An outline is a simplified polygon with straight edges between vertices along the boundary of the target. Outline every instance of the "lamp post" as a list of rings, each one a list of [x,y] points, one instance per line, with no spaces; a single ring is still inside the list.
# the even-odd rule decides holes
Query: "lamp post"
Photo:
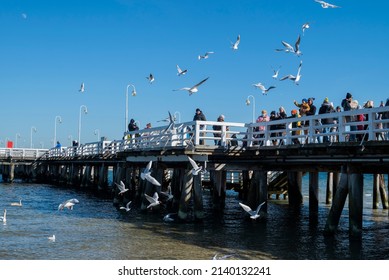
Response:
[[[15,148],[17,148],[17,146],[18,138],[22,138],[21,137],[20,133],[16,133],[15,140]]]
[[[125,133],[127,131],[128,119],[128,90],[131,85],[132,89],[133,87],[132,96],[136,96],[136,90],[134,85],[130,84],[128,84],[126,90],[126,102],[125,119],[125,131],[124,129]]]
[[[30,135],[30,148],[33,148],[33,143],[32,136],[33,132],[37,132],[37,131],[36,127],[32,126],[31,128]]]
[[[175,111],[177,112],[174,112],[174,122],[177,118],[178,119],[178,123],[181,123],[181,113],[179,111]],[[178,117],[175,116],[178,115]]]
[[[252,123],[256,122],[255,121],[255,97],[253,95],[249,95],[246,100],[246,105],[248,106],[251,104],[250,99],[251,96],[253,104],[252,107],[253,105],[252,118]]]
[[[97,135],[97,141],[100,141],[100,133],[99,129],[95,129],[94,134]]]
[[[85,105],[81,105],[80,108],[79,115],[79,119],[78,134],[78,143],[81,144],[81,121],[82,109],[84,109],[84,113],[87,114],[87,107]]]
[[[56,144],[57,138],[56,140],[57,126],[57,120],[59,124],[63,122],[62,121],[61,116],[56,116],[55,118],[54,133],[53,146],[57,145]]]

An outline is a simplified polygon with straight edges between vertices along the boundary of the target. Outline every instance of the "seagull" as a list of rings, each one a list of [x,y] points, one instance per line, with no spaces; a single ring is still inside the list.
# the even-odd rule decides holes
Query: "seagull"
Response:
[[[120,184],[117,184],[115,181],[115,183],[118,188],[120,192],[119,191],[119,195],[124,193],[125,192],[129,190],[125,188],[125,183],[124,185],[123,181],[120,181]]]
[[[287,80],[285,79],[289,79],[293,81],[294,81],[295,84],[298,85],[302,75],[300,75],[300,73],[302,65],[302,61],[300,61],[300,64],[298,68],[298,71],[296,76],[290,75],[285,76],[280,79],[280,81]]]
[[[147,165],[146,167],[140,175],[142,180],[146,180],[153,184],[153,185],[160,186],[162,185],[155,179],[155,178],[151,176],[151,170],[150,172],[152,165],[152,161],[150,161]]]
[[[208,52],[207,52],[203,55],[199,55],[198,58],[199,60],[204,59],[208,59],[209,58],[209,54],[214,54],[214,52],[212,51]]]
[[[163,218],[163,221],[166,222],[175,222],[178,218],[178,214],[176,213],[170,213],[166,214]]]
[[[234,50],[238,50],[238,46],[240,42],[240,35],[238,35],[237,38],[236,42],[234,43],[231,42],[232,48]]]
[[[309,22],[307,22],[303,24],[302,27],[303,37],[304,35],[304,33],[306,29],[310,28]]]
[[[70,199],[60,204],[59,203],[58,210],[63,210],[65,208],[69,208],[67,209],[73,210],[73,206],[78,203],[80,202],[78,200],[73,198],[74,199]]]
[[[151,197],[145,193],[146,194],[144,194],[146,198],[150,203],[147,207],[148,208],[156,206],[160,204],[159,197],[157,192],[155,192],[153,196],[154,197]]]
[[[285,48],[283,49],[276,49],[276,51],[281,51],[293,53],[299,56],[302,54],[299,48],[300,43],[301,39],[300,35],[299,35],[295,43],[295,47],[294,48],[288,43],[284,41],[281,41]]]
[[[176,65],[178,73],[177,74],[178,76],[185,75],[187,73],[187,69],[183,70],[177,65]]]
[[[254,211],[248,206],[242,203],[239,203],[239,204],[246,212],[250,214],[250,218],[255,220],[260,217],[259,212],[261,208],[266,202],[267,201],[265,201],[260,204],[259,205],[256,210],[257,211]]]
[[[4,226],[6,223],[6,213],[7,213],[6,209],[4,209],[4,213],[2,217],[0,217],[0,220],[3,221]]]
[[[256,83],[258,84],[253,84],[253,86],[261,90],[264,95],[267,95],[267,92],[272,89],[277,87],[273,86],[268,87],[270,88],[265,88],[265,86],[261,83]]]
[[[79,92],[83,93],[85,91],[85,87],[84,82],[82,82],[80,87]]]
[[[190,87],[186,87],[179,89],[173,90],[176,91],[181,90],[185,90],[189,92],[189,95],[193,95],[191,94],[198,92],[198,87],[210,78],[208,76],[207,78],[203,80],[197,84],[189,88]]]
[[[166,192],[162,192],[162,191],[159,193],[166,197],[166,201],[168,201],[172,200],[174,196],[173,195],[171,191],[171,186],[169,185]]]
[[[51,235],[53,236],[48,237],[48,240],[54,242],[55,242],[56,238],[55,235]]]
[[[272,76],[273,79],[277,79],[278,77],[281,66],[277,69],[278,70],[273,69],[274,74]]]
[[[203,172],[202,167],[197,165],[197,164],[193,159],[188,156],[188,160],[189,160],[192,166],[192,170],[191,171],[192,175],[194,175],[195,176],[199,174],[199,172]]]
[[[322,8],[340,8],[340,6],[338,6],[328,3],[324,1],[315,0],[315,2],[320,3]]]
[[[152,75],[154,74],[149,73],[151,74],[147,77],[145,78],[148,79],[150,84],[154,82],[155,80],[154,76]]]
[[[169,130],[173,130],[175,123],[175,117],[172,116],[170,112],[171,111],[168,111],[169,117],[165,120],[169,122],[168,126],[166,128],[163,132],[164,133],[168,131]]]
[[[22,205],[21,199],[19,199],[19,202],[15,202],[11,203],[11,206],[17,206],[21,207]]]
[[[132,209],[130,208],[129,207],[132,202],[133,201],[129,201],[126,205],[126,207],[122,207],[124,206],[120,207],[121,210],[126,210],[126,212],[130,211]]]

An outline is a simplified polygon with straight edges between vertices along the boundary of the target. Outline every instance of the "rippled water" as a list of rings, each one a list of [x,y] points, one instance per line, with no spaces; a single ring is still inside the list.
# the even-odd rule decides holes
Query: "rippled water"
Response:
[[[232,254],[234,259],[290,259],[294,260],[307,259],[389,259],[389,227],[388,210],[373,210],[371,204],[371,178],[365,179],[365,191],[362,242],[351,242],[348,237],[348,210],[344,209],[337,233],[334,237],[326,237],[322,234],[329,209],[324,203],[326,185],[320,186],[320,202],[318,218],[310,217],[308,209],[307,196],[303,207],[299,210],[291,210],[285,202],[269,201],[267,221],[254,222],[249,219],[239,206],[237,193],[228,191],[226,201],[226,209],[222,215],[214,213],[208,203],[205,203],[207,216],[202,223],[170,224],[161,221],[165,213],[141,213],[134,209],[127,213],[118,210],[113,204],[111,199],[100,198],[84,191],[51,186],[20,183],[6,184],[0,183],[0,215],[7,208],[7,222],[4,226],[0,221],[0,259],[6,260],[33,259],[101,259],[105,260],[134,259],[211,259],[216,254],[220,255]],[[81,202],[75,206],[73,211],[57,211],[58,204],[70,198],[76,198]],[[11,202],[16,202],[22,197],[23,207],[10,206]],[[308,193],[306,176],[304,176],[303,192]],[[56,241],[52,242],[47,239],[55,233]],[[204,196],[206,201],[211,197],[206,190]],[[320,182],[325,185],[325,179]]]

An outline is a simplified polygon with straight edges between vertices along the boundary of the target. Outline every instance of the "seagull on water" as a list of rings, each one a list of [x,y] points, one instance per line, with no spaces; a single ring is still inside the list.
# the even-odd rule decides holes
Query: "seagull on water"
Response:
[[[83,93],[85,91],[85,87],[84,82],[82,82],[80,87],[79,92]]]
[[[267,95],[267,92],[272,89],[276,88],[275,86],[271,86],[268,88],[267,88],[261,83],[256,83],[258,84],[253,84],[253,86],[261,90],[263,94],[263,95]]]
[[[124,208],[122,205],[120,208],[122,210],[126,210],[126,212],[130,211],[132,209],[130,208],[129,207],[132,202],[133,201],[129,201]]]
[[[240,42],[240,35],[238,35],[237,38],[236,42],[234,43],[231,42],[232,48],[234,50],[238,50],[238,46]]]
[[[49,241],[54,242],[55,242],[56,238],[55,235],[51,235],[53,236],[49,236],[48,239]]]
[[[140,175],[142,180],[146,180],[153,184],[153,185],[160,186],[162,185],[155,179],[155,178],[151,176],[151,170],[150,172],[152,165],[152,161],[150,161],[147,165],[146,167]]]
[[[204,59],[208,59],[209,58],[209,54],[214,54],[214,52],[212,51],[208,51],[210,52],[207,52],[203,55],[199,55],[198,58],[199,60]]]
[[[155,192],[153,196],[154,197],[151,197],[145,193],[146,194],[144,194],[146,198],[150,203],[147,207],[148,208],[156,206],[160,204],[159,197],[157,192]]]
[[[185,75],[187,73],[187,69],[183,70],[178,66],[180,65],[176,65],[178,73],[177,74],[178,76]]]
[[[150,84],[154,82],[155,80],[154,76],[152,76],[154,75],[150,73],[148,77],[145,78],[148,79]]]
[[[204,172],[202,166],[198,166],[196,162],[190,157],[188,155],[188,159],[192,166],[192,170],[191,171],[192,175],[196,176],[197,174],[198,176],[199,172]]]
[[[315,2],[319,3],[320,5],[321,3],[321,7],[324,8],[340,8],[340,6],[337,6],[333,4],[328,3],[324,1],[315,0]]]
[[[239,203],[240,206],[249,214],[250,214],[250,218],[255,220],[260,217],[259,212],[261,208],[266,202],[265,200],[263,203],[262,201],[262,203],[258,205],[257,209],[254,211],[248,206],[242,203]]]
[[[19,202],[15,202],[11,203],[11,206],[17,206],[21,207],[22,205],[22,201],[19,197]]]
[[[173,90],[175,91],[184,90],[188,91],[189,95],[193,95],[191,94],[198,92],[198,87],[210,78],[208,76],[207,78],[203,80],[195,85],[189,88],[190,87],[186,87],[179,89]]]
[[[300,43],[301,39],[300,35],[299,35],[295,43],[295,45],[294,47],[290,44],[284,41],[281,41],[281,42],[285,48],[283,49],[276,49],[276,51],[281,51],[293,53],[298,56],[300,56],[302,53],[299,48]]]
[[[300,61],[300,65],[299,65],[297,74],[296,76],[292,75],[288,75],[281,78],[280,81],[287,80],[285,79],[289,79],[293,81],[294,81],[295,84],[298,85],[302,75],[300,73],[302,65],[302,61]]]
[[[0,220],[3,221],[4,226],[6,223],[6,215],[7,211],[8,210],[4,209],[4,213],[2,217],[0,217]]]
[[[120,191],[119,194],[120,195],[129,190],[125,188],[125,185],[123,181],[120,181],[120,184],[117,184],[115,181],[115,183],[119,190]]]
[[[73,198],[74,199],[70,199],[60,204],[59,203],[58,210],[64,210],[62,209],[66,208],[70,210],[73,210],[73,206],[78,203],[80,202],[78,200]]]

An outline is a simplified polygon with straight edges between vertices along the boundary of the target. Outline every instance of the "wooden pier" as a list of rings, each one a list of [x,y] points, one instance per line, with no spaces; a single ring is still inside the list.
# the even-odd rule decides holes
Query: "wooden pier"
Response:
[[[307,172],[309,177],[309,209],[312,214],[317,213],[318,205],[319,172],[327,172],[327,191],[326,202],[332,205],[325,228],[325,234],[335,234],[347,195],[349,202],[349,230],[351,238],[361,239],[362,231],[363,189],[363,174],[374,174],[373,207],[378,207],[380,196],[383,208],[389,208],[384,175],[389,173],[389,141],[376,141],[378,133],[387,134],[387,129],[378,129],[378,121],[385,127],[389,124],[388,120],[376,120],[375,114],[384,112],[385,108],[364,109],[359,112],[369,115],[365,130],[354,131],[349,128],[358,123],[346,123],[342,120],[353,113],[347,112],[328,114],[324,116],[339,118],[339,122],[331,125],[331,132],[322,133],[324,126],[319,122],[323,115],[300,118],[301,122],[309,119],[310,127],[293,127],[294,118],[258,124],[198,121],[178,124],[172,123],[167,126],[128,133],[124,140],[96,142],[73,147],[49,150],[37,159],[33,159],[30,163],[33,168],[34,179],[39,182],[87,188],[112,195],[116,204],[124,204],[128,201],[138,201],[140,209],[146,211],[149,203],[145,198],[144,194],[152,195],[157,192],[163,204],[167,205],[183,221],[190,219],[200,220],[204,218],[203,191],[204,184],[211,188],[213,197],[213,207],[221,212],[225,206],[224,200],[227,185],[232,174],[238,174],[241,179],[237,182],[242,200],[253,208],[273,195],[287,197],[290,207],[300,207],[303,201],[302,190],[302,176]],[[149,161],[153,162],[151,175],[162,183],[158,187],[139,177]],[[194,176],[188,158],[194,159],[206,172]],[[124,182],[129,191],[119,196],[115,183]],[[353,134],[363,136],[359,142],[349,142],[348,137]],[[108,170],[113,173],[112,184],[108,183]],[[259,132],[255,129],[260,125],[266,127],[265,132]],[[323,136],[327,136],[333,141],[322,143]],[[213,125],[221,126],[221,131],[212,130]],[[172,200],[165,194],[171,189]],[[279,129],[271,129],[270,125],[278,125]],[[3,167],[10,158],[2,160]],[[307,134],[293,132],[307,130]],[[297,138],[301,144],[294,144]],[[159,211],[158,206],[151,211]],[[262,211],[267,212],[266,204]]]

